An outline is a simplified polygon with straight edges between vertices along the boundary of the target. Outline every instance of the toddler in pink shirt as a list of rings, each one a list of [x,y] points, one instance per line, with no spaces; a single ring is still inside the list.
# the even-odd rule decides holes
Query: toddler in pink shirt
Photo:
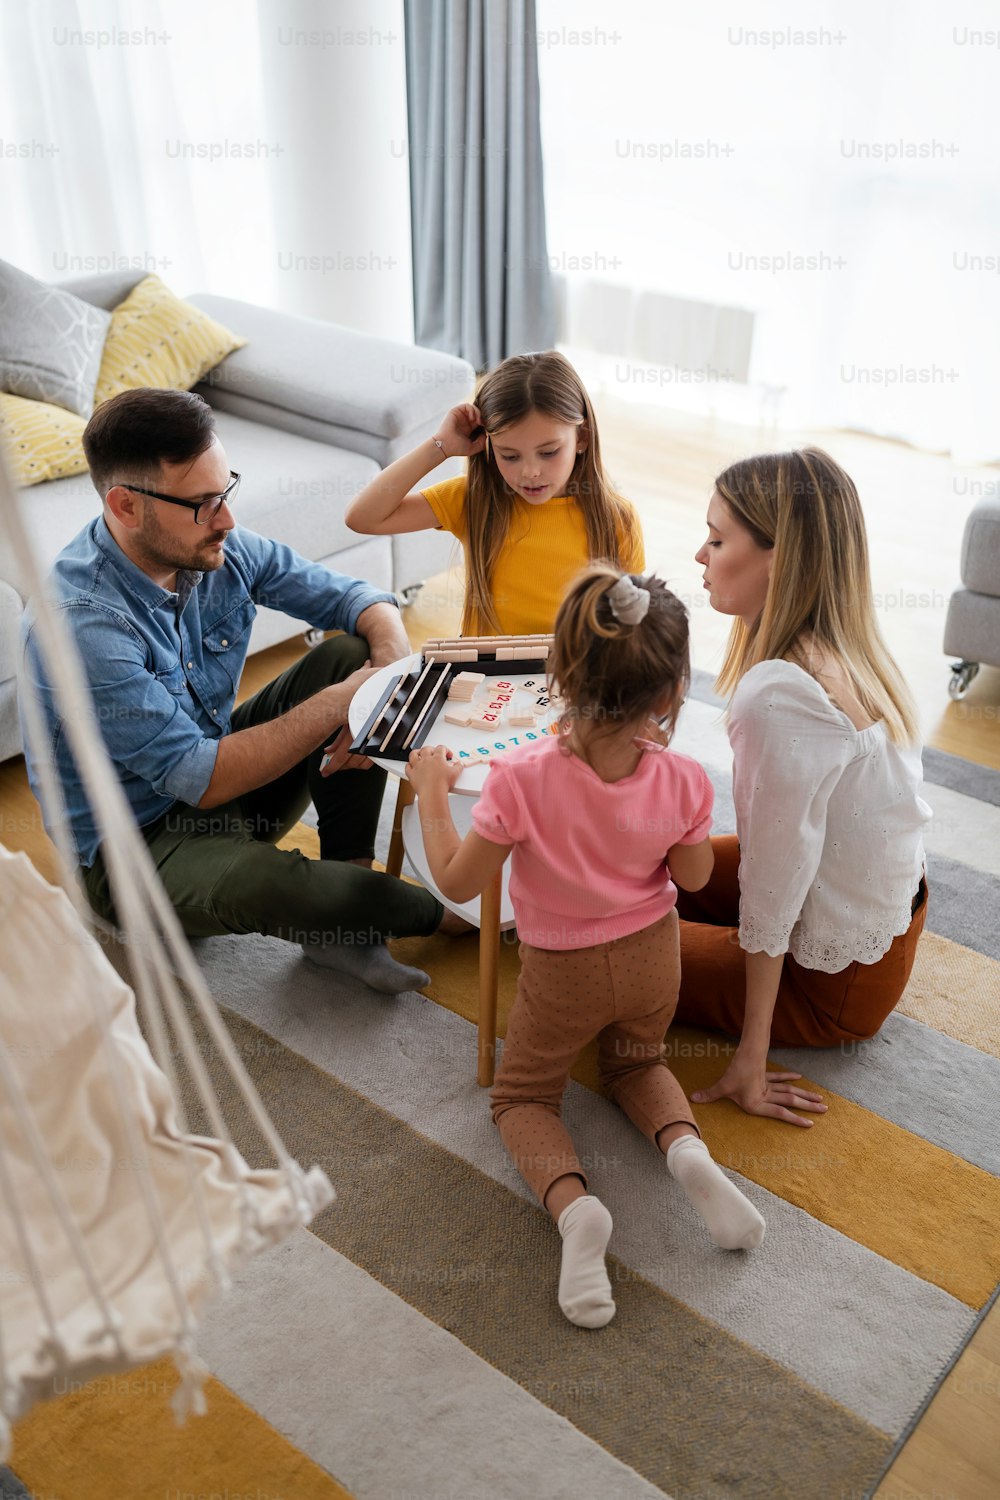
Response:
[[[588,762],[568,751],[564,739],[547,738],[491,766],[484,792],[472,811],[473,826],[483,838],[514,848],[509,888],[521,941],[546,949],[586,948],[627,936],[665,917],[677,904],[677,888],[665,863],[666,849],[703,843],[710,833],[713,789],[704,769],[692,760],[648,740],[636,742],[641,751],[632,774],[607,782]]]
[[[465,902],[483,891],[511,855],[510,891],[520,940],[521,973],[491,1100],[494,1119],[514,1161],[557,1225],[563,1241],[558,1300],[565,1317],[582,1327],[603,1327],[616,1313],[604,1258],[613,1225],[606,1207],[588,1191],[587,1177],[561,1118],[561,1101],[573,1063],[584,1046],[597,1037],[602,1086],[659,1150],[716,1244],[732,1250],[759,1246],[766,1228],[759,1212],[710,1158],[684,1093],[665,1062],[663,1040],[676,1006],[680,976],[677,887],[697,891],[711,876],[711,784],[699,764],[666,748],[689,681],[687,613],[659,578],[624,574],[605,563],[594,563],[572,583],[558,614],[549,672],[566,705],[555,738],[527,747],[492,767],[473,815],[474,831],[460,841],[448,809],[448,793],[461,770],[441,745],[413,752],[406,771],[418,796],[426,855],[437,887],[450,901]],[[651,721],[660,726],[660,739],[650,739]]]

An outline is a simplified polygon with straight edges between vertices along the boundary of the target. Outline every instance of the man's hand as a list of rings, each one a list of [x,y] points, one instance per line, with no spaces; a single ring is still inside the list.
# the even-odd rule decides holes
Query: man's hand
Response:
[[[411,647],[401,620],[400,613],[395,605],[380,602],[370,606],[359,615],[354,632],[368,642],[370,661],[375,668],[381,668],[411,655]]]
[[[820,1094],[794,1087],[789,1081],[798,1079],[803,1075],[793,1072],[767,1072],[765,1058],[751,1057],[736,1050],[723,1077],[712,1087],[691,1094],[692,1102],[705,1103],[728,1097],[748,1114],[773,1117],[798,1126],[810,1127],[814,1122],[794,1113],[795,1109],[823,1113],[828,1109]]]
[[[372,762],[368,757],[349,754],[349,747],[353,737],[348,726],[348,712],[350,703],[358,690],[380,668],[370,665],[357,670],[341,682],[325,689],[325,696],[332,709],[334,723],[342,726],[332,740],[324,748],[324,754],[320,766],[321,775],[327,777],[343,769],[367,770],[371,768]]]
[[[454,786],[462,772],[461,763],[453,758],[451,753],[445,746],[437,745],[417,749],[411,753],[406,769],[406,775],[418,796],[426,795],[438,788],[448,792]]]

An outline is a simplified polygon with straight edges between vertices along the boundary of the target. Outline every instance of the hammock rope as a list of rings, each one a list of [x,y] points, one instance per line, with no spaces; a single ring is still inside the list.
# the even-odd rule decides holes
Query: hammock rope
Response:
[[[317,1166],[305,1171],[284,1145],[205,984],[104,748],[74,640],[40,572],[20,504],[0,454],[0,539],[5,537],[34,606],[33,638],[96,822],[121,941],[125,945],[143,1032],[139,1032],[130,998],[93,937],[94,920],[78,882],[69,825],[43,716],[22,662],[20,701],[25,733],[33,753],[47,827],[57,847],[61,897],[29,867],[48,921],[60,924],[64,984],[56,997],[79,1026],[99,1037],[107,1094],[98,1113],[109,1131],[120,1131],[136,1176],[134,1208],[144,1211],[149,1253],[136,1257],[135,1277],[159,1274],[173,1312],[154,1328],[138,1327],[135,1298],[124,1317],[116,1305],[133,1286],[106,1288],[87,1243],[101,1228],[78,1222],[51,1155],[41,1117],[52,1102],[14,1041],[26,998],[0,973],[0,1098],[0,1189],[7,1225],[26,1274],[11,1277],[17,1292],[0,1283],[0,1462],[9,1455],[10,1424],[71,1371],[133,1367],[169,1347],[181,1378],[171,1402],[179,1418],[205,1410],[203,1387],[208,1371],[195,1349],[197,1312],[209,1293],[229,1290],[232,1271],[248,1257],[311,1219],[336,1197],[326,1176]],[[277,1163],[277,1169],[250,1169],[237,1149],[196,1037],[190,1004],[244,1107]],[[95,1317],[59,1308],[46,1280],[53,1279],[52,1249],[20,1209],[21,1184],[37,1179],[31,1200],[40,1214],[39,1186],[59,1232],[59,1274],[81,1273]],[[174,1256],[193,1217],[204,1277],[185,1292]],[[213,1136],[190,1136],[175,1059],[176,1048]],[[0,845],[0,899],[5,877],[33,912],[29,879]],[[169,1222],[160,1196],[168,1183],[163,1161],[183,1163],[184,1198],[180,1205],[173,1177]],[[44,928],[20,939],[44,944]],[[32,1292],[30,1317],[25,1312],[24,1283]],[[36,1087],[34,1107],[21,1072]],[[115,991],[120,1010],[113,1015],[109,992]]]

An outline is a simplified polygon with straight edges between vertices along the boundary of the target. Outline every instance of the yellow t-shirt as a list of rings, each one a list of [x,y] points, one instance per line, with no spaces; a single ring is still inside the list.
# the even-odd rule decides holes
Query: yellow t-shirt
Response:
[[[511,528],[495,565],[492,581],[493,601],[503,635],[550,633],[569,581],[590,561],[584,516],[575,498],[564,495],[535,506],[515,496]],[[439,483],[421,491],[443,529],[455,535],[467,549],[465,506],[466,478],[462,476]],[[625,562],[628,572],[641,572],[646,565],[640,525],[636,516],[636,542]]]

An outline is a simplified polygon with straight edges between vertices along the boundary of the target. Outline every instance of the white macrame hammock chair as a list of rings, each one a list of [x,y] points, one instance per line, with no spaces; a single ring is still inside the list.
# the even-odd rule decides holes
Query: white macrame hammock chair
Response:
[[[39,651],[95,814],[123,943],[127,943],[135,996],[101,952],[77,880],[62,799],[37,705],[28,691],[21,692],[26,731],[37,754],[47,821],[59,848],[62,888],[46,883],[25,856],[0,847],[0,1462],[9,1456],[10,1426],[37,1402],[79,1382],[129,1369],[171,1353],[182,1376],[172,1400],[178,1418],[205,1410],[203,1383],[208,1372],[193,1346],[198,1314],[250,1255],[281,1240],[335,1199],[329,1180],[316,1166],[306,1171],[289,1156],[230,1038],[158,879],[97,728],[76,647],[60,614],[50,606],[14,486],[0,457],[0,537],[36,602]],[[178,978],[278,1166],[253,1170],[237,1151],[197,1044]],[[215,1136],[189,1134],[171,1047],[182,1056]],[[136,997],[149,1045],[138,1027]]]

